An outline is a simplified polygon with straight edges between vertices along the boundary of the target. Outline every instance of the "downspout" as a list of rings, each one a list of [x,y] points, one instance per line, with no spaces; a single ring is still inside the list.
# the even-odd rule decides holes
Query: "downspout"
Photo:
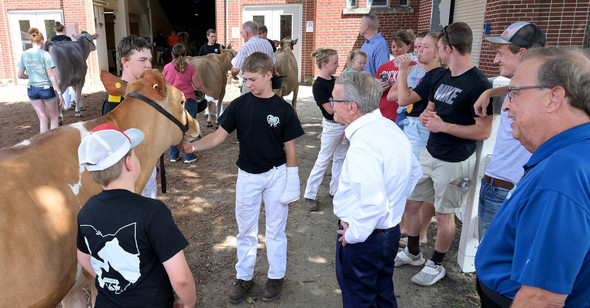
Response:
[[[225,0],[225,36],[225,46],[228,46],[228,41],[229,36],[228,27],[228,12],[229,14],[228,5],[228,0]]]

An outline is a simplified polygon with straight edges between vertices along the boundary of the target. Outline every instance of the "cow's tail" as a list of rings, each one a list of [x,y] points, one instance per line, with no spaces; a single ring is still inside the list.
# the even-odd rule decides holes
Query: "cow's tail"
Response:
[[[53,41],[46,41],[44,45],[44,48],[43,49],[48,52],[49,52],[49,48],[53,45]]]

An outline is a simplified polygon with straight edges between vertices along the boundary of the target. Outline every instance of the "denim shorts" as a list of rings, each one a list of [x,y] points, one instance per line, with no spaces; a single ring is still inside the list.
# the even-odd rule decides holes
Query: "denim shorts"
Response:
[[[36,100],[50,101],[51,100],[57,97],[53,87],[51,86],[40,86],[40,87],[28,85],[28,96],[31,101]]]

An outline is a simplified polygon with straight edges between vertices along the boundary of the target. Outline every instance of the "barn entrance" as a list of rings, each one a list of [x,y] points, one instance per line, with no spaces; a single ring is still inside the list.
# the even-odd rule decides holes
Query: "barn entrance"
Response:
[[[272,40],[276,40],[280,41],[283,37],[289,36],[293,39],[299,39],[298,43],[294,46],[293,52],[297,60],[298,65],[298,69],[301,75],[301,51],[302,5],[274,5],[272,6],[244,6],[243,21],[253,21],[259,25],[265,25],[268,29],[268,33],[267,37]],[[301,76],[298,77],[299,82],[301,82]]]

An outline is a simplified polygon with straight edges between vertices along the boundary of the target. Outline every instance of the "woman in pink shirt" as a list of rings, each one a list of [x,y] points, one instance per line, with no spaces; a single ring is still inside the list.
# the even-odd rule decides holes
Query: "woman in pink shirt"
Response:
[[[186,56],[187,52],[186,48],[183,44],[179,43],[173,46],[172,53],[173,61],[167,64],[164,68],[162,73],[167,82],[183,92],[186,100],[184,107],[192,117],[196,119],[198,109],[198,105],[194,91],[193,82],[193,78],[195,78],[196,69],[186,61]],[[169,148],[170,160],[172,162],[176,162],[179,158],[179,150],[174,146]],[[184,154],[184,163],[191,163],[197,160],[196,154]]]

